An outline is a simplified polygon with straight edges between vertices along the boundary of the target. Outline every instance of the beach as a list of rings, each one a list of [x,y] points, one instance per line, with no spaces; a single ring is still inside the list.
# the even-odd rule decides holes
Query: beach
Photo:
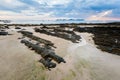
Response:
[[[41,38],[48,40],[52,42],[56,48],[54,49],[56,54],[64,58],[66,62],[66,63],[57,64],[57,67],[52,69],[50,71],[43,66],[39,61],[41,57],[41,56],[36,53],[35,52],[35,51],[30,50],[23,44],[21,44],[19,39],[18,38],[22,36],[21,34],[16,32],[18,30],[14,30],[13,28],[8,31],[11,35],[4,36],[0,36],[0,46],[1,44],[0,51],[0,79],[3,80],[119,80],[120,76],[120,68],[119,70],[120,64],[120,56],[115,55],[104,52],[97,48],[92,38],[93,35],[89,33],[85,32],[86,33],[79,33],[77,32],[75,33],[82,37],[79,43],[73,43],[70,41],[64,39],[49,35],[34,32],[33,27],[25,27],[26,31],[27,30],[33,32],[34,35]],[[24,27],[20,27],[23,28],[24,28]]]

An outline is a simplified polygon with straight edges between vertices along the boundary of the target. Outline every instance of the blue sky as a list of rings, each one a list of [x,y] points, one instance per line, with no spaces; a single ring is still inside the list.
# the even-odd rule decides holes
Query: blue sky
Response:
[[[58,18],[60,19],[63,18],[81,18],[87,21],[92,21],[97,20],[106,21],[110,20],[115,21],[120,21],[120,0],[0,0],[0,19],[18,20],[32,20],[51,19],[49,20]]]

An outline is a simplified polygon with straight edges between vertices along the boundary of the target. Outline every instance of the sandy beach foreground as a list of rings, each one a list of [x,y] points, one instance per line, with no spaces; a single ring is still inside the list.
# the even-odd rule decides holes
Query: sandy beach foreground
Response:
[[[50,71],[45,68],[44,67],[38,60],[39,60],[41,56],[37,54],[33,51],[28,49],[24,44],[21,44],[19,39],[18,38],[23,36],[15,31],[17,30],[11,29],[10,28],[8,32],[13,35],[1,36],[0,37],[0,80],[120,80],[120,56],[115,55],[104,52],[96,48],[96,46],[93,41],[92,38],[93,35],[88,33],[76,33],[79,34],[81,37],[82,35],[81,42],[79,43],[73,43],[71,42],[60,38],[34,32],[33,27],[26,27],[27,30],[33,32],[33,34],[44,39],[52,41],[57,48],[55,50],[56,54],[63,57],[65,59],[66,63],[57,64],[58,66]]]

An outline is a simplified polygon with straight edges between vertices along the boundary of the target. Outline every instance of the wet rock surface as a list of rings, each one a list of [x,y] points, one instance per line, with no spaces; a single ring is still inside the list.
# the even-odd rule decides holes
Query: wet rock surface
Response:
[[[53,43],[52,42],[41,38],[33,35],[33,33],[28,31],[17,31],[22,34],[24,35],[22,36],[25,36],[31,39],[38,41],[38,43],[42,43],[49,46],[55,47]]]
[[[15,29],[22,29],[20,27],[16,26]]]
[[[113,54],[120,55],[120,27],[78,27],[73,30],[75,31],[82,32],[86,32],[94,34],[94,35],[93,39],[96,45],[98,45],[98,48],[102,50],[103,51],[105,51]]]
[[[6,25],[2,26],[0,26],[0,35],[5,35],[3,36],[8,35],[8,32],[5,30],[10,28]]]
[[[56,63],[52,62],[52,60],[56,61],[58,63],[62,63],[60,62],[66,63],[64,59],[61,57],[55,54],[54,50],[52,48],[45,45],[38,45],[27,40],[23,39],[22,41],[21,39],[21,43],[24,43],[29,49],[33,50],[37,53],[41,55],[42,59],[41,58],[39,62],[41,62],[46,68],[50,70],[50,68],[55,68],[56,67]]]
[[[25,37],[19,39],[22,39],[21,42],[22,43],[26,45],[30,50],[34,50],[36,53],[40,54],[42,58],[38,61],[41,62],[47,69],[52,70],[49,68],[54,68],[58,65],[55,63],[56,61],[58,64],[62,62],[65,63],[67,62],[61,57],[55,54],[54,48],[56,48],[52,42],[41,38],[34,35],[33,34],[32,32],[26,31],[18,31],[18,33],[20,33]],[[54,60],[55,62],[53,62],[51,61]],[[26,38],[27,36],[27,40]]]
[[[78,35],[74,33],[76,32],[73,31],[65,30],[65,28],[58,27],[56,28],[49,28],[44,27],[40,28],[37,28],[33,29],[36,31],[34,32],[38,32],[49,35],[61,38],[71,41],[74,43],[78,43],[80,41],[81,37]]]
[[[8,35],[8,32],[4,31],[0,31],[0,35]]]

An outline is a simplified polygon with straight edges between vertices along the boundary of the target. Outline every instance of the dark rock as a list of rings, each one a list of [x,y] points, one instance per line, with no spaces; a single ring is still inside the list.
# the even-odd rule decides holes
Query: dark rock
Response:
[[[98,45],[98,48],[102,50],[103,51],[104,51],[114,54],[120,55],[120,27],[104,27],[100,26],[102,27],[83,27],[85,28],[78,27],[73,30],[75,31],[82,32],[86,32],[94,34],[94,35],[93,39],[96,45]]]
[[[55,68],[56,66],[56,64],[50,61],[52,60],[48,59],[42,59],[44,58],[40,59],[39,63],[40,61],[46,68],[50,69],[51,68]]]
[[[53,50],[50,48],[49,48],[42,46],[34,44],[29,41],[25,40],[21,40],[21,43],[24,43],[29,49],[33,50],[37,53],[40,54],[43,59],[40,60],[40,61],[44,66],[48,68],[52,68],[56,67],[56,64],[50,61],[54,60],[58,63],[62,63],[61,62],[65,63],[65,60],[61,57],[55,54],[54,50]]]
[[[44,43],[45,45],[54,46],[54,44],[50,41],[46,40],[36,36],[32,35],[33,33],[26,31],[18,31],[23,34],[23,36],[29,37],[31,39],[38,41],[40,43]]]
[[[2,31],[0,31],[0,35],[8,35],[8,32]]]
[[[52,28],[54,29],[49,29],[41,28],[43,29],[39,28],[35,28],[35,31],[38,32],[49,35],[54,36],[68,40],[69,40],[75,43],[79,42],[81,38],[80,36],[76,34],[72,31],[67,31],[67,30]]]
[[[19,27],[15,27],[15,29],[22,29]]]

